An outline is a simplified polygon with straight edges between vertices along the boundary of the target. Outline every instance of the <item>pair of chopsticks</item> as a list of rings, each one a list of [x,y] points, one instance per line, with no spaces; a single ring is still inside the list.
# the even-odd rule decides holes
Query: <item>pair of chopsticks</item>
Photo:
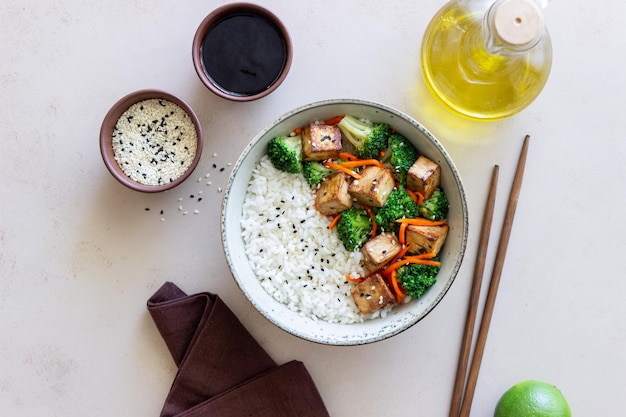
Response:
[[[521,187],[530,137],[527,135],[524,140],[516,171],[509,196],[491,278],[469,372],[467,369],[481,289],[483,275],[493,216],[499,169],[498,164],[494,167],[481,229],[478,249],[466,320],[452,398],[449,417],[469,417],[470,411],[488,332],[507,249]]]

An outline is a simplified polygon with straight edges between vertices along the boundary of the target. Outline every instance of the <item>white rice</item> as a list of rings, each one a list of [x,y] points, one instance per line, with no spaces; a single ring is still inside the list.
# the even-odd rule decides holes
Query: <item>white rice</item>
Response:
[[[366,274],[361,265],[361,252],[347,252],[335,231],[327,229],[331,220],[314,209],[314,193],[302,175],[285,173],[274,168],[269,158],[265,155],[254,170],[244,202],[241,226],[247,257],[263,288],[278,301],[304,316],[335,323],[349,324],[384,315],[384,310],[365,317],[360,314],[350,294],[351,283],[346,280],[347,275],[357,276]]]

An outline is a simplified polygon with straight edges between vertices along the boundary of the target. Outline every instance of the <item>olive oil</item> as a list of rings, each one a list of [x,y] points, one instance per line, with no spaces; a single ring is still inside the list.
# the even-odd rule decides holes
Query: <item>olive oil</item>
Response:
[[[536,98],[543,88],[550,73],[552,50],[549,36],[543,25],[530,27],[538,32],[535,37],[524,38],[528,33],[516,34],[517,26],[524,23],[520,19],[529,19],[526,13],[512,14],[507,12],[505,16],[492,15],[497,12],[490,8],[500,5],[501,1],[494,3],[487,1],[451,1],[442,8],[428,26],[422,43],[421,56],[422,71],[426,85],[435,98],[453,112],[471,119],[486,120],[496,120],[510,116],[524,109]],[[497,25],[510,23],[513,27],[511,32]]]

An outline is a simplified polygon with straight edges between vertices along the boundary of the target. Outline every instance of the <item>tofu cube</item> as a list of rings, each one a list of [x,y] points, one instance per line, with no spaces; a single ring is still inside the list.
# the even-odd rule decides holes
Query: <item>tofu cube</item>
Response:
[[[405,237],[409,248],[408,252],[413,254],[426,253],[433,253],[438,254],[446,239],[448,233],[449,227],[446,223],[445,225],[433,226],[423,226],[409,225],[407,228]]]
[[[361,314],[371,314],[377,310],[394,303],[394,297],[391,291],[380,274],[374,274],[363,281],[353,286],[350,291],[353,298]]]
[[[321,182],[319,187],[316,192],[316,206],[318,211],[325,215],[334,215],[346,210],[352,206],[353,199],[348,192],[349,184],[350,183],[348,175],[342,172],[336,172]]]
[[[328,159],[337,159],[342,148],[342,138],[340,129],[335,125],[326,125],[313,123],[306,126],[303,130],[302,137],[303,159],[310,161],[320,161]]]
[[[371,272],[375,271],[381,268],[390,261],[401,251],[402,247],[394,233],[387,232],[374,237],[365,244],[361,250],[363,257],[363,264],[366,269]]]
[[[407,174],[407,186],[410,190],[420,192],[425,198],[429,198],[435,189],[439,188],[441,176],[439,165],[424,156],[419,156],[418,158],[410,168]]]
[[[394,177],[389,169],[376,166],[368,166],[359,172],[362,178],[353,180],[349,188],[349,192],[354,199],[365,205],[376,207],[382,207],[395,185]]]

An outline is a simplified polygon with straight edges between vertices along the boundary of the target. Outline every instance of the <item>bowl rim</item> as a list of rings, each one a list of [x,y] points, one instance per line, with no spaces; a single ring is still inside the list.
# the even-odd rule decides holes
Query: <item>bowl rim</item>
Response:
[[[133,190],[148,193],[162,192],[174,188],[186,180],[196,168],[201,158],[203,147],[203,135],[200,121],[196,113],[190,105],[182,99],[168,92],[158,89],[142,89],[127,94],[121,98],[109,109],[104,118],[101,126],[99,142],[101,155],[104,163],[111,175],[120,183]],[[121,115],[132,105],[144,100],[160,98],[173,102],[182,108],[189,116],[196,129],[197,141],[196,153],[189,168],[183,174],[173,181],[160,185],[148,185],[140,183],[132,179],[125,174],[115,159],[112,143],[112,132]]]
[[[243,102],[253,101],[266,96],[277,89],[283,82],[286,78],[292,64],[293,56],[293,47],[291,37],[284,23],[272,12],[266,8],[254,3],[239,2],[222,5],[210,12],[202,21],[199,25],[195,33],[192,43],[192,60],[195,71],[202,83],[212,92],[218,96],[232,101]],[[255,13],[271,21],[279,30],[283,38],[286,50],[286,59],[279,77],[269,86],[264,90],[258,93],[250,95],[241,95],[229,92],[221,88],[211,80],[204,69],[202,58],[202,44],[205,36],[210,27],[221,19],[229,15],[240,12],[250,12]]]
[[[446,295],[456,278],[461,267],[466,250],[469,233],[469,223],[468,206],[463,183],[458,170],[452,159],[441,143],[418,121],[404,112],[381,103],[369,100],[359,99],[339,99],[321,100],[300,106],[279,116],[259,131],[243,150],[234,165],[228,180],[222,203],[220,219],[223,251],[233,278],[240,290],[248,301],[262,316],[282,330],[292,335],[304,340],[324,345],[345,346],[363,345],[381,341],[406,331],[430,314]],[[400,326],[392,326],[388,331],[372,334],[368,334],[359,339],[339,339],[324,335],[311,336],[307,333],[286,325],[264,309],[245,286],[243,281],[238,275],[228,243],[228,233],[226,217],[233,183],[241,167],[248,155],[266,135],[270,131],[278,125],[293,116],[313,108],[336,104],[343,105],[361,105],[388,112],[396,117],[401,118],[417,129],[428,138],[441,154],[449,168],[454,178],[454,182],[458,188],[462,225],[459,246],[459,252],[454,260],[454,264],[445,285],[422,314]],[[247,260],[245,252],[243,256]],[[275,301],[277,305],[281,303]]]

